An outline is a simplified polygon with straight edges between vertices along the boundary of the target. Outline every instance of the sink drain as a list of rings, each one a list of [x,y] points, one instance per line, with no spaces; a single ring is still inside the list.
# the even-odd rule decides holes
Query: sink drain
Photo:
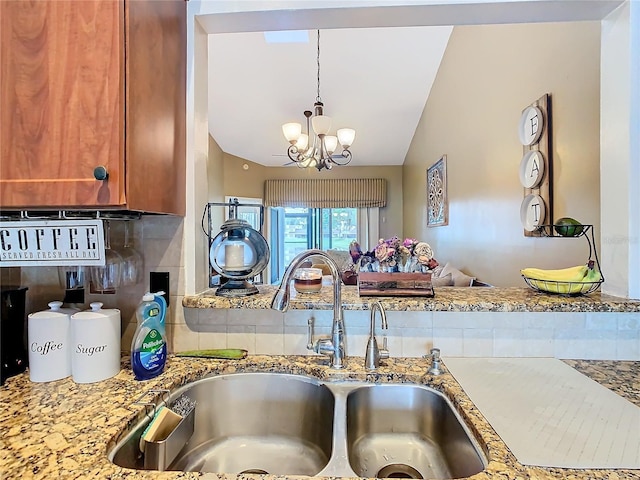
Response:
[[[408,465],[404,464],[389,464],[381,469],[376,476],[378,478],[400,478],[419,479],[423,479],[423,476],[414,468]]]
[[[260,474],[260,475],[264,474],[268,474],[268,472],[264,470],[260,469],[249,469],[239,472],[240,475],[245,474]],[[418,477],[421,478],[423,477]]]

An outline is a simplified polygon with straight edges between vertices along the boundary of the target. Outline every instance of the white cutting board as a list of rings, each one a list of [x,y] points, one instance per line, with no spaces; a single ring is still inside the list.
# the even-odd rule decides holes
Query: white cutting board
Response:
[[[476,406],[503,440],[521,464],[535,466],[571,468],[613,468],[640,469],[640,408],[577,371],[560,360],[551,358],[466,358],[444,357],[444,363]]]

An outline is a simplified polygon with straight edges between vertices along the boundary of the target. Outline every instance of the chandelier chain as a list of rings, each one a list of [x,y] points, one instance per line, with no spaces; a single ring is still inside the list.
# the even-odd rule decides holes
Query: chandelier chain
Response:
[[[317,102],[321,102],[320,91],[320,31],[318,28],[317,33],[317,95],[316,100]]]

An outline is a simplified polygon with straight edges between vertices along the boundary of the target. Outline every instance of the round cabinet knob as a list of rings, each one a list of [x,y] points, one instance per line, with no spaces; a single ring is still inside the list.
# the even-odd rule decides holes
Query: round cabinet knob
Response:
[[[108,173],[106,167],[102,166],[97,166],[96,168],[95,166],[93,173],[96,180],[103,181],[108,179]]]

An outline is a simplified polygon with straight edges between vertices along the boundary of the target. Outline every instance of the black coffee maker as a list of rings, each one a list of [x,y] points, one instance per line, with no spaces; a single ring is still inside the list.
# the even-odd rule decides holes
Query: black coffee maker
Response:
[[[4,384],[5,380],[10,377],[16,375],[25,371],[28,361],[28,357],[25,338],[26,330],[25,304],[27,287],[5,286],[0,286],[0,323],[1,329],[0,333],[1,345],[0,356],[1,354],[1,373],[0,384]]]

